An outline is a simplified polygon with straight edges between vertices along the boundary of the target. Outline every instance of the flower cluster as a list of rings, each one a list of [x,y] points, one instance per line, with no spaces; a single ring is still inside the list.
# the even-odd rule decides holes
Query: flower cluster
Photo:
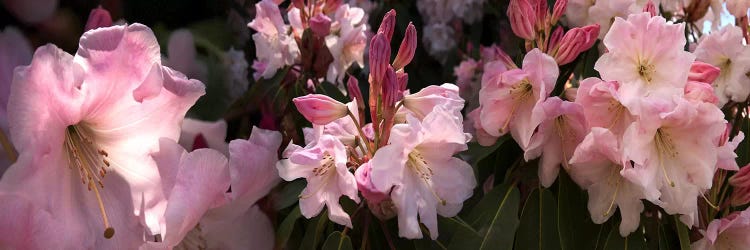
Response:
[[[464,102],[458,95],[458,88],[451,84],[429,87],[410,95],[406,89],[408,75],[403,69],[412,59],[416,45],[416,33],[412,24],[408,26],[405,37],[394,60],[390,60],[390,41],[394,31],[396,14],[392,9],[385,17],[371,43],[369,54],[371,67],[369,104],[365,106],[356,79],[350,77],[347,87],[352,102],[344,104],[324,95],[311,94],[293,99],[301,114],[314,125],[305,131],[305,147],[291,144],[284,152],[284,158],[277,166],[280,176],[287,181],[304,177],[308,184],[299,196],[301,212],[305,217],[310,218],[319,214],[323,207],[327,207],[329,220],[353,228],[351,215],[344,211],[338,201],[342,195],[360,204],[360,193],[371,212],[383,220],[398,215],[399,235],[410,239],[423,237],[420,222],[426,226],[432,239],[437,239],[437,214],[448,217],[454,216],[460,211],[463,202],[471,196],[476,183],[471,166],[453,155],[466,149],[470,136],[464,133],[460,113]],[[364,124],[364,109],[369,109],[373,123]]]

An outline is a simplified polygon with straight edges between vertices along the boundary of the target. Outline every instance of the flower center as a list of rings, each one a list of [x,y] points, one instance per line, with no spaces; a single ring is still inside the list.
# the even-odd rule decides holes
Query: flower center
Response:
[[[64,147],[67,153],[68,159],[68,166],[71,170],[75,168],[81,178],[82,184],[87,186],[88,191],[92,191],[95,195],[104,224],[104,237],[108,239],[114,235],[115,231],[110,225],[100,194],[99,189],[104,187],[103,179],[106,175],[111,163],[108,159],[108,152],[98,147],[93,139],[92,131],[82,124],[67,126],[65,133]]]
[[[298,199],[305,199],[311,197],[316,193],[323,189],[328,183],[331,178],[334,174],[329,173],[332,168],[335,172],[335,158],[327,152],[325,152],[319,166],[313,168],[312,172],[315,177],[319,177],[323,178],[321,184],[313,191],[306,194],[300,194]]]
[[[445,205],[446,201],[439,196],[432,187],[430,180],[433,174],[433,170],[429,167],[428,163],[420,153],[416,149],[409,153],[408,158],[406,164],[413,172],[416,176],[423,180],[437,200],[441,205]]]
[[[625,108],[620,102],[615,99],[610,99],[609,104],[607,111],[614,115],[613,116],[611,122],[611,123],[608,128],[609,129],[611,130],[619,121],[622,115]]]
[[[511,118],[514,116],[515,112],[519,106],[527,100],[533,95],[533,88],[531,84],[527,79],[523,79],[517,84],[511,87],[509,93],[513,101],[513,105],[509,115],[502,128],[500,128],[500,133],[505,133],[502,131],[507,131]]]
[[[639,64],[638,68],[638,72],[642,79],[646,80],[647,83],[650,83],[652,81],[653,75],[655,72],[655,66],[647,62],[641,61]]]
[[[566,170],[570,168],[568,164],[569,157],[572,153],[568,152],[572,148],[565,146],[575,144],[576,132],[571,127],[567,125],[566,117],[562,115],[555,118],[554,123],[555,129],[560,139],[561,144],[562,148],[563,159],[562,164]]]
[[[659,128],[656,133],[654,137],[654,142],[659,160],[659,164],[665,178],[669,185],[673,187],[676,185],[669,177],[666,170],[666,166],[664,164],[664,157],[675,158],[679,153],[676,149],[674,142],[671,136],[665,128]]]

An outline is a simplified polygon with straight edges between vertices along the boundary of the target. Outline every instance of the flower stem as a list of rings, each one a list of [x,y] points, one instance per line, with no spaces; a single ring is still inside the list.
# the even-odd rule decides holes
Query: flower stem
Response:
[[[368,137],[365,137],[364,133],[357,119],[356,119],[351,111],[347,110],[347,114],[352,120],[356,127],[359,134],[359,136],[361,140],[366,146],[368,151],[367,153],[370,158],[372,158],[372,155],[374,152],[371,147],[370,143],[368,143],[367,138]]]

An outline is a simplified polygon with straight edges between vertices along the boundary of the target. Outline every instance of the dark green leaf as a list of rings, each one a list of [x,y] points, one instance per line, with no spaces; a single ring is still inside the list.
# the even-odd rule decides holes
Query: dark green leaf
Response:
[[[513,244],[513,236],[519,222],[517,217],[520,198],[519,192],[514,186],[508,185],[503,185],[495,188],[489,193],[477,204],[469,215],[472,226],[456,217],[455,220],[459,226],[448,248],[451,249],[510,249]]]
[[[316,87],[316,91],[317,93],[326,95],[340,102],[345,103],[349,102],[348,98],[340,91],[338,87],[337,87],[331,83],[326,81],[321,83]]]
[[[689,230],[688,227],[681,222],[678,215],[674,215],[673,217],[675,222],[675,226],[677,227],[678,238],[679,236],[680,249],[685,250],[687,250],[691,249],[690,244],[689,234]]]
[[[295,207],[291,212],[282,222],[279,226],[276,233],[276,245],[283,249],[283,247],[289,238],[294,228],[294,226],[297,220],[301,215],[299,207]]]
[[[556,211],[557,203],[551,192],[546,189],[534,189],[530,195],[524,206],[521,217],[521,223],[516,234],[515,249],[560,249],[560,242],[557,225],[557,215]]]
[[[565,171],[561,171],[558,180],[558,195],[557,210],[558,226],[562,249],[595,249],[597,238],[592,237],[597,235],[602,225],[596,225],[591,219],[587,206],[588,199],[585,191],[581,190],[576,183],[572,181]]]
[[[351,240],[348,236],[344,235],[340,232],[337,231],[330,234],[323,245],[322,250],[353,250],[353,248]]]
[[[626,237],[624,239],[619,233],[619,227],[612,227],[603,248],[605,250],[637,250],[646,249],[644,237],[642,231],[640,228]]]
[[[327,210],[316,217],[309,220],[307,226],[306,230],[305,235],[300,246],[300,250],[313,249],[317,249],[321,242],[325,228],[328,223]]]
[[[295,204],[299,201],[299,196],[301,192],[306,186],[306,182],[302,179],[298,179],[291,182],[287,182],[283,187],[278,194],[278,198],[274,205],[275,210],[280,210],[288,207]]]

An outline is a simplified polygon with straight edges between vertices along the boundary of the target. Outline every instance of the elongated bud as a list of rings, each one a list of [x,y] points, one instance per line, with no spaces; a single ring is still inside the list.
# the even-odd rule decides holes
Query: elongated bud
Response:
[[[402,72],[397,72],[396,75],[398,83],[400,96],[399,94],[398,100],[399,99],[401,99],[404,91],[407,89],[408,81],[408,73]]]
[[[564,31],[562,27],[560,26],[558,26],[553,32],[550,37],[549,43],[547,47],[548,48],[553,49],[557,47],[564,34]]]
[[[315,35],[320,36],[318,37],[323,37],[327,36],[330,32],[331,24],[331,19],[327,16],[321,13],[320,13],[310,19],[309,21],[310,27]]]
[[[531,3],[536,13],[536,17],[535,28],[540,31],[544,30],[548,20],[547,19],[549,15],[549,11],[548,7],[547,0],[530,0],[535,2]]]
[[[383,33],[388,42],[391,42],[394,31],[396,19],[396,10],[392,9],[386,13],[378,29],[377,33]]]
[[[377,85],[381,84],[385,73],[390,61],[390,45],[384,33],[378,33],[373,37],[371,41],[369,55],[370,71],[370,75],[373,82]]]
[[[534,29],[536,22],[536,14],[534,9],[528,1],[529,0],[511,0],[507,12],[513,33],[517,36],[526,40],[534,40],[536,35],[535,29]]]
[[[325,5],[323,11],[323,12],[327,14],[330,13],[334,13],[342,4],[342,0],[327,0],[325,1]]]
[[[582,27],[582,28],[587,36],[586,43],[582,46],[580,47],[582,48],[581,52],[587,50],[593,46],[596,42],[598,38],[600,30],[600,25],[598,24],[592,24]]]
[[[643,12],[645,12],[650,13],[651,17],[653,17],[657,15],[657,10],[652,0],[649,0],[643,8]]]
[[[383,101],[384,107],[390,107],[394,106],[398,100],[400,86],[395,71],[392,67],[388,66],[383,83]]]
[[[710,64],[698,61],[694,61],[691,66],[690,70],[688,74],[688,81],[692,81],[703,82],[708,84],[712,84],[717,77],[718,77],[720,73],[720,69]]]
[[[393,63],[393,68],[397,71],[405,67],[413,58],[416,49],[417,43],[417,37],[416,30],[413,24],[410,22],[406,29],[404,38],[399,48],[398,53]]]
[[[568,2],[568,0],[557,0],[554,5],[553,7],[553,11],[551,20],[551,24],[553,25],[557,23],[557,22],[565,12]]]
[[[715,94],[713,87],[708,83],[696,81],[688,81],[684,88],[684,99],[690,100],[715,104],[719,102],[718,98]]]
[[[364,111],[365,107],[364,100],[361,90],[360,91],[358,80],[349,74],[349,78],[347,82],[347,88],[349,96],[352,101],[356,101],[357,108],[359,112],[358,112],[360,117],[358,117],[360,122],[364,122],[364,115],[365,115]]]
[[[91,11],[85,26],[85,31],[86,31],[102,27],[108,27],[112,25],[112,19],[110,13],[105,9],[100,6]]]
[[[599,26],[595,24],[579,28],[573,28],[566,33],[561,40],[558,48],[554,54],[554,58],[559,65],[563,65],[572,62],[580,53],[589,49],[595,42],[598,36]]]
[[[293,101],[299,112],[310,122],[317,125],[324,125],[347,115],[348,109],[345,104],[341,103],[328,96],[317,94],[310,94],[305,96],[294,98]]]

